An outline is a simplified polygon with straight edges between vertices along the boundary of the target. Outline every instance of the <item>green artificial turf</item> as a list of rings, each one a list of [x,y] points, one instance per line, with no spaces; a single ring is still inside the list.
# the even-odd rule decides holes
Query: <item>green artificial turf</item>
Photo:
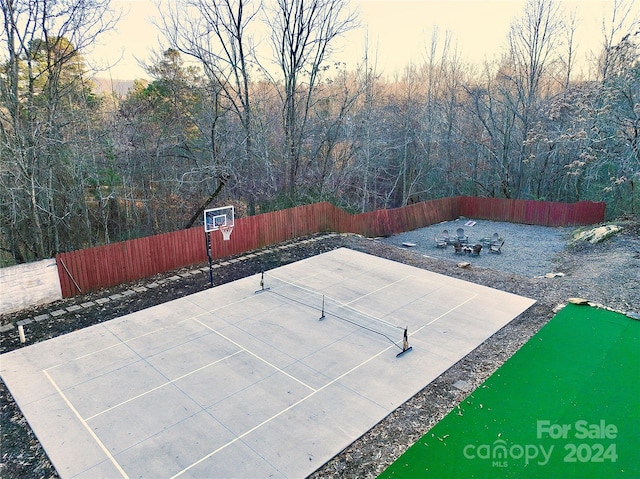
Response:
[[[614,312],[570,304],[562,310],[497,371],[381,474],[379,478],[559,478],[563,479],[616,478],[640,478],[640,351],[640,322]]]

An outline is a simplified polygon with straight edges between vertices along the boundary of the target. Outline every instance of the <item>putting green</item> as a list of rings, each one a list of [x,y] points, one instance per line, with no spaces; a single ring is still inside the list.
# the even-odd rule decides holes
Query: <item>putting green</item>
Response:
[[[640,435],[640,322],[620,314],[584,306],[570,305],[562,310],[497,371],[381,474],[379,478],[526,478],[555,477],[564,479],[618,477],[640,478],[640,456],[637,452]]]

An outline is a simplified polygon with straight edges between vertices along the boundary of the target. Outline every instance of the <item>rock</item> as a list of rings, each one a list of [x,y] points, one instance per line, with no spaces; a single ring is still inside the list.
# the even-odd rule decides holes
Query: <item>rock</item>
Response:
[[[582,298],[569,298],[569,303],[579,305],[588,305],[589,303],[590,302],[586,299]]]
[[[593,228],[575,233],[572,238],[573,242],[583,241],[587,241],[593,244],[598,243],[614,235],[622,230],[622,228],[616,225],[605,225],[599,227]]]
[[[550,278],[561,277],[565,276],[565,273],[560,272],[556,272],[554,273],[548,273],[543,276],[546,278]]]
[[[468,268],[470,265],[470,263],[468,262],[461,262],[456,265],[460,268]]]
[[[466,392],[470,392],[473,388],[471,384],[467,381],[461,380],[457,380],[453,385],[453,387],[461,391]]]

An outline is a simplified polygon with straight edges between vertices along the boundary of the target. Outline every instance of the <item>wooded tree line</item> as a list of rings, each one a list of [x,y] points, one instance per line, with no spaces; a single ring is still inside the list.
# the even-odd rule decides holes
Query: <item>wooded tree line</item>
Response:
[[[611,17],[603,21],[601,53],[593,58],[591,76],[577,76],[575,34],[578,19],[561,15],[559,0],[529,0],[521,17],[513,23],[502,58],[479,67],[464,63],[448,35],[435,33],[426,47],[423,63],[410,65],[391,79],[381,76],[371,51],[363,51],[361,64],[353,71],[331,59],[336,40],[357,24],[345,0],[275,0],[265,3],[249,0],[178,0],[159,26],[171,46],[146,65],[152,81],[137,81],[126,94],[98,93],[82,53],[118,21],[107,0],[71,0],[59,4],[35,0],[0,0],[4,20],[0,29],[0,183],[2,264],[50,257],[59,252],[178,229],[199,223],[203,208],[234,203],[242,214],[253,214],[315,201],[330,201],[353,212],[398,206],[421,200],[456,195],[469,195],[571,202],[579,200],[607,201],[610,216],[638,212],[640,196],[636,187],[640,178],[640,23],[630,16],[630,3],[616,0]],[[252,32],[255,25],[267,25],[270,55],[259,53]]]

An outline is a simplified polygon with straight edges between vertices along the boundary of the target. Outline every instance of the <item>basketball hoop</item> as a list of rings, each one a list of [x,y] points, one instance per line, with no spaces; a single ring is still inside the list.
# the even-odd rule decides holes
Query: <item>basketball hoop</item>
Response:
[[[221,230],[223,236],[223,240],[226,241],[230,240],[230,237],[233,230],[233,225],[223,225],[219,226],[219,228],[220,232]]]

